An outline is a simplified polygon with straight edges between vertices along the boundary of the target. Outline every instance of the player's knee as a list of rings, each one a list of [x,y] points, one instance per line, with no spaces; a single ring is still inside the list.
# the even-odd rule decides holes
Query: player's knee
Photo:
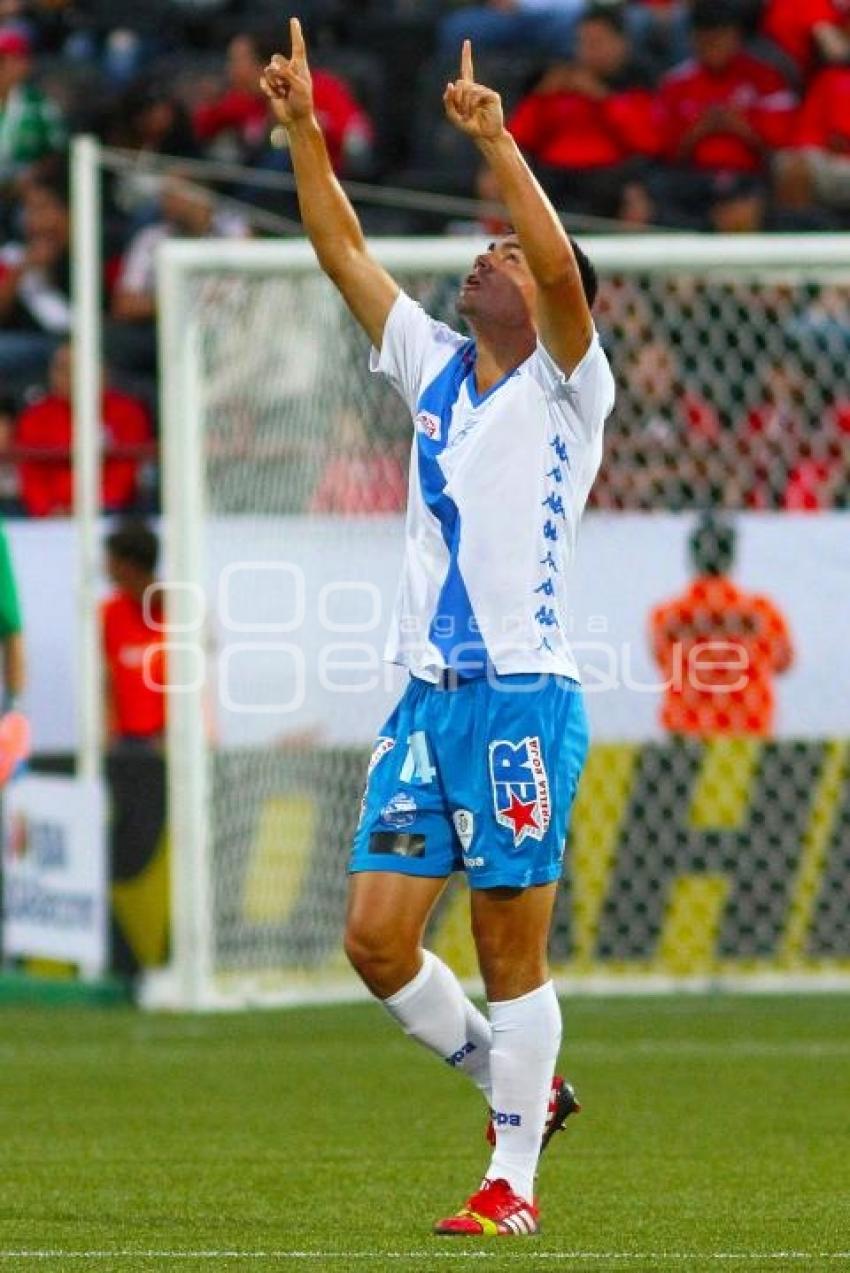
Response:
[[[344,949],[349,962],[371,989],[380,994],[389,994],[399,987],[394,984],[401,976],[400,986],[407,979],[406,974],[415,956],[416,943],[408,940],[404,934],[387,925],[371,922],[353,921],[349,920],[344,936]]]

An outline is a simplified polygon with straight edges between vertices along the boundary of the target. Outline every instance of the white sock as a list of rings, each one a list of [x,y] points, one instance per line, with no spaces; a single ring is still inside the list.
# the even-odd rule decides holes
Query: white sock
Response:
[[[427,950],[423,952],[423,965],[413,980],[391,996],[381,1002],[409,1036],[419,1041],[454,1068],[467,1074],[485,1095],[488,1105],[492,1103],[490,1068],[491,1027],[488,1021],[467,997],[455,975],[436,955]]]
[[[534,1182],[556,1060],[561,1040],[561,1015],[553,984],[549,982],[517,999],[489,1003],[492,1037],[490,1056],[493,1096],[493,1118],[496,1135],[496,1146],[486,1177],[490,1179],[506,1179],[515,1193],[527,1201],[533,1201]]]

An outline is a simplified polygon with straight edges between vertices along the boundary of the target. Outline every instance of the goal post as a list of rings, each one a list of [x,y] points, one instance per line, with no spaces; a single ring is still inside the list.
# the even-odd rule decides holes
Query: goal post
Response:
[[[403,681],[379,660],[402,549],[404,454],[411,432],[401,403],[367,370],[368,348],[305,242],[175,241],[162,245],[158,264],[168,715],[169,824],[172,868],[172,965],[146,978],[144,1002],[191,1009],[307,1001],[358,993],[340,950],[346,857],[374,737]],[[628,546],[642,544],[659,579],[681,584],[687,533],[696,512],[714,505],[741,522],[745,565],[758,573],[796,545],[816,561],[847,525],[841,512],[826,513],[815,537],[775,500],[754,513],[741,486],[740,420],[753,411],[765,370],[794,359],[807,369],[802,411],[813,427],[834,403],[849,348],[830,324],[834,293],[850,289],[850,235],[713,237],[673,233],[582,239],[603,280],[600,315],[625,404],[612,423],[606,459],[625,484],[655,460],[658,421],[633,388],[646,373],[641,351],[657,342],[674,349],[678,370],[663,369],[674,395],[688,379],[719,423],[694,437],[700,465],[684,483],[695,457],[681,436],[668,474],[632,504],[604,477],[579,550],[607,564],[602,587],[581,587],[579,646],[591,653],[590,715],[601,723],[579,799],[553,938],[553,964],[561,982],[575,990],[850,985],[850,920],[841,904],[850,876],[850,761],[839,723],[827,710],[795,730],[794,697],[775,741],[744,737],[682,742],[658,731],[653,693],[621,681],[602,695],[585,617],[642,591]],[[452,321],[453,292],[482,244],[466,238],[377,240],[375,255],[434,316]],[[474,976],[462,887],[452,887],[436,918],[434,940],[462,975]],[[610,649],[645,643],[645,610],[623,636],[616,611],[602,617]],[[788,443],[807,455],[805,437]]]

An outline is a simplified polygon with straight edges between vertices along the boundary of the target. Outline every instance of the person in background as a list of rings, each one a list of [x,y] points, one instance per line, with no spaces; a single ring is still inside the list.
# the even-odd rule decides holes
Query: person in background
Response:
[[[648,510],[658,507],[679,509],[710,500],[718,468],[725,473],[722,449],[722,425],[718,413],[684,369],[670,341],[655,336],[648,330],[639,330],[638,339],[624,363],[624,389],[609,432],[607,457],[593,492],[593,503],[598,507]]]
[[[227,64],[228,89],[198,106],[194,113],[194,126],[199,141],[207,146],[230,138],[232,153],[228,157],[246,163],[258,162],[267,151],[269,142],[269,125],[266,99],[257,87],[268,57],[262,41],[254,35],[243,34],[235,36],[229,45]],[[331,72],[317,68],[312,72],[317,116],[324,131],[335,172],[345,172],[354,160],[361,168],[373,142],[373,125],[365,111],[358,105],[345,81]]]
[[[340,413],[333,430],[334,446],[321,473],[309,505],[309,512],[321,514],[369,515],[403,512],[406,504],[407,482],[404,465],[398,451],[369,438],[362,417],[351,408]]]
[[[577,20],[585,7],[584,0],[484,0],[484,3],[467,5],[443,17],[438,30],[438,45],[441,56],[453,56],[464,38],[471,38],[480,50],[504,50],[511,51],[535,50],[567,58],[572,55]]]
[[[106,721],[109,740],[114,745],[157,746],[161,741],[165,727],[165,668],[162,596],[155,587],[159,548],[157,535],[144,522],[128,520],[120,524],[106,537],[107,571],[114,588],[100,610],[106,677]]]
[[[760,31],[789,61],[796,69],[801,80],[805,80],[818,63],[840,63],[850,58],[850,35],[847,6],[844,0],[766,0],[761,12]]]
[[[515,139],[537,167],[550,196],[572,208],[601,216],[615,216],[621,201],[623,187],[640,173],[642,164],[658,153],[649,70],[636,62],[625,28],[622,10],[602,5],[589,10],[579,21],[575,60],[550,65],[531,93],[521,100],[508,124]]]
[[[15,429],[18,410],[17,402],[14,397],[0,395],[0,516],[20,514],[18,470],[12,453],[15,443]]]
[[[791,210],[803,210],[816,203],[839,210],[850,210],[850,65],[820,70],[810,84],[791,135],[789,149],[780,154],[777,169],[777,195],[782,206]]]
[[[673,69],[663,78],[656,97],[656,122],[663,156],[669,166],[660,183],[668,199],[686,215],[701,216],[715,193],[717,180],[724,174],[753,174],[768,179],[773,153],[788,144],[796,102],[791,89],[779,70],[745,51],[742,18],[733,0],[695,0],[692,12],[695,58]]]
[[[171,237],[198,237],[239,238],[248,236],[248,226],[241,217],[217,207],[215,195],[183,178],[175,169],[166,178],[161,187],[159,218],[152,224],[141,228],[133,237],[123,258],[112,299],[113,318],[123,322],[149,322],[154,318],[156,309],[156,253],[161,243]]]
[[[34,517],[70,514],[73,504],[73,477],[70,450],[73,443],[72,396],[72,356],[70,344],[62,344],[54,355],[50,367],[50,391],[45,398],[24,410],[18,421],[15,438],[16,446],[36,453],[19,462],[19,489],[24,511]],[[104,510],[110,512],[128,509],[136,498],[141,458],[109,456],[110,448],[145,447],[153,442],[151,423],[145,407],[135,398],[107,387],[103,391],[102,406],[103,445],[106,453],[102,476],[102,498]],[[44,459],[37,456],[39,451],[45,451]]]
[[[773,679],[791,666],[794,656],[788,624],[779,609],[768,597],[743,591],[729,577],[735,558],[736,534],[732,525],[707,513],[701,518],[690,538],[689,549],[695,576],[683,593],[654,608],[650,617],[650,636],[653,655],[666,681],[660,716],[661,726],[671,733],[701,737],[736,735],[768,737],[773,733],[775,710]]]
[[[111,300],[112,321],[107,328],[106,345],[109,362],[130,374],[154,375],[156,370],[156,338],[154,324],[156,312],[156,256],[160,244],[171,237],[197,237],[240,238],[249,235],[248,223],[241,217],[222,208],[213,193],[184,179],[177,170],[172,170],[161,185],[160,214],[157,220],[139,229],[133,236],[121,262]]]
[[[25,659],[20,610],[16,584],[5,530],[0,524],[0,642],[2,646],[2,695],[0,699],[0,788],[20,769],[30,753],[31,739],[29,722],[19,709],[19,701],[25,689]]]
[[[28,82],[32,66],[30,38],[22,28],[10,24],[0,27],[0,190],[11,187],[19,193],[30,179],[43,174],[52,159],[59,155],[66,143],[66,134],[62,117],[56,105],[37,88]]]
[[[0,640],[3,649],[2,664],[2,697],[0,701],[0,716],[17,709],[19,701],[24,692],[26,679],[24,645],[19,600],[6,533],[0,523]]]
[[[137,218],[156,208],[161,188],[161,175],[153,168],[148,169],[143,162],[146,158],[160,156],[193,159],[199,154],[188,112],[167,83],[142,81],[129,86],[111,113],[107,129],[108,143],[134,152],[140,165],[114,175],[111,192],[113,202],[121,213]]]
[[[70,221],[67,200],[62,183],[41,177],[28,185],[22,197],[23,243],[7,242],[0,249],[0,372],[12,377],[27,374],[43,376],[50,357],[59,342],[67,338],[71,324],[70,275]]]

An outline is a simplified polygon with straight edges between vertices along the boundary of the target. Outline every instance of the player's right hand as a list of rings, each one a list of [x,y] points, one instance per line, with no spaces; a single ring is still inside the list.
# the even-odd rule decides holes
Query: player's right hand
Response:
[[[287,128],[301,120],[308,119],[313,115],[313,91],[304,38],[298,18],[290,18],[291,56],[288,58],[281,54],[275,54],[266,68],[260,81],[260,87],[270,101],[277,120]]]

